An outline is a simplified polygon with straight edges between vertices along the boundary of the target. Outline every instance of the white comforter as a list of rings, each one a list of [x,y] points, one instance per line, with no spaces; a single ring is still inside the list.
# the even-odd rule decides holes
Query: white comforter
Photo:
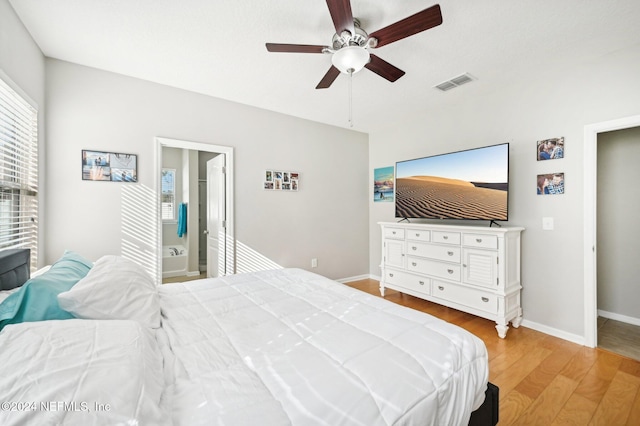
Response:
[[[273,425],[467,425],[471,412],[483,402],[488,378],[487,350],[481,340],[460,328],[428,315],[397,305],[303,270],[288,269],[161,286],[162,327],[166,331],[175,359],[164,361],[173,368],[174,379],[171,387],[174,424]]]
[[[5,326],[0,335],[0,425],[152,425],[169,424],[161,403],[164,386],[162,356],[152,329],[148,329],[133,321],[106,320],[102,321],[71,319],[73,320],[32,322]]]

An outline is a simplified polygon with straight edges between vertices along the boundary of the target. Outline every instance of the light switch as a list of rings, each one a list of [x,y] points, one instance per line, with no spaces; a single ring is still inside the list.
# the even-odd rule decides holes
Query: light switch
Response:
[[[542,226],[543,230],[553,230],[554,228],[554,218],[552,217],[543,217],[542,220]]]

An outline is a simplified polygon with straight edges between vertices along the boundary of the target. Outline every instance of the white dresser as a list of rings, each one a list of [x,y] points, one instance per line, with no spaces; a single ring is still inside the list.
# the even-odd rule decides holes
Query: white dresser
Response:
[[[429,224],[393,223],[379,223],[382,229],[382,257],[380,290],[383,297],[385,287],[495,321],[498,334],[502,339],[506,337],[509,321],[516,329],[522,321],[520,269],[521,232],[525,229],[518,227],[502,227],[498,228]]]

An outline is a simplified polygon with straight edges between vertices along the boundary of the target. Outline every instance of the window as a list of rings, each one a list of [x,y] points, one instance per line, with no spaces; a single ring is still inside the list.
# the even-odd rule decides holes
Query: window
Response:
[[[163,221],[171,221],[176,220],[175,211],[175,177],[176,169],[168,169],[162,168],[161,187],[161,213]]]
[[[30,248],[32,271],[37,265],[38,243],[38,158],[37,109],[0,78],[0,249],[15,248]]]

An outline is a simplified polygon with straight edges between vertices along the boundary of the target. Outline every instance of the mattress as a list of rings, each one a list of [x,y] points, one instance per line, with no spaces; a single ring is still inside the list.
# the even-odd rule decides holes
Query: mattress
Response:
[[[176,425],[216,424],[306,425],[467,425],[472,411],[482,405],[488,380],[488,362],[486,348],[481,340],[465,330],[429,315],[403,307],[301,269],[287,269],[229,276],[161,286],[160,293],[163,329],[171,347],[170,359],[165,359],[165,367],[171,368],[168,405]]]

